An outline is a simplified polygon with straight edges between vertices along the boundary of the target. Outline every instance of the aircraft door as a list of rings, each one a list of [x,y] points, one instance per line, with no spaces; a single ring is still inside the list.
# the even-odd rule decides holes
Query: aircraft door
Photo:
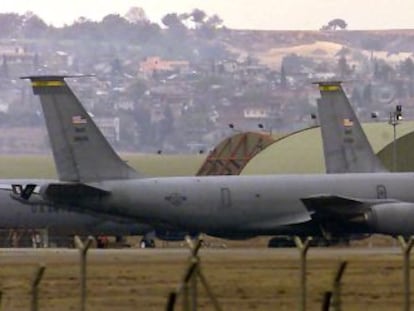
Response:
[[[377,198],[380,199],[387,199],[387,190],[385,186],[383,185],[377,185],[376,190],[377,194]]]
[[[231,199],[231,193],[229,188],[221,188],[221,204],[222,208],[230,208],[232,204]]]

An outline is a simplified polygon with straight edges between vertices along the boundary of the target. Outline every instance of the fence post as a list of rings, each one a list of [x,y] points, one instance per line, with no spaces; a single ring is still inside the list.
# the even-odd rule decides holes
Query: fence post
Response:
[[[403,236],[399,235],[397,238],[400,244],[403,254],[403,267],[404,289],[404,309],[405,311],[409,311],[410,309],[410,254],[411,250],[414,245],[414,239],[412,235],[406,242],[406,240]]]
[[[347,261],[342,261],[338,267],[337,271],[336,272],[333,284],[332,299],[332,305],[334,310],[339,311],[341,310],[341,280],[347,266]]]
[[[197,243],[193,243],[196,242],[188,236],[185,237],[186,241],[189,246],[191,253],[190,261],[190,265],[193,266],[193,270],[191,274],[191,285],[188,289],[190,290],[191,296],[191,307],[192,311],[196,311],[197,309],[197,278],[196,278],[198,270],[198,265],[199,261],[198,252],[202,245],[202,239],[197,239]]]
[[[306,274],[307,266],[306,268],[307,254],[308,250],[310,246],[311,237],[307,237],[304,241],[298,236],[294,236],[294,241],[296,245],[300,252],[300,260],[301,264],[300,273],[300,301],[299,310],[304,311],[306,310]]]
[[[327,291],[324,293],[324,297],[322,307],[322,311],[329,311],[330,307],[331,300],[332,296],[332,292],[331,291]]]
[[[88,237],[86,243],[84,244],[79,237],[80,236],[75,236],[74,239],[75,246],[78,248],[80,255],[80,279],[81,287],[80,285],[81,295],[81,304],[80,309],[81,311],[85,311],[86,309],[86,296],[87,292],[86,287],[87,265],[86,258],[87,260],[87,253],[91,245],[94,240],[95,239],[91,236]]]
[[[45,270],[45,266],[41,264],[36,270],[33,278],[31,284],[31,311],[37,311],[38,309],[38,285],[39,285],[42,278]]]
[[[173,311],[178,297],[181,293],[183,297],[183,310],[190,310],[189,300],[191,295],[191,309],[196,311],[197,307],[197,278],[198,276],[207,293],[216,311],[221,311],[221,308],[219,304],[207,282],[206,279],[202,273],[200,265],[200,260],[198,254],[198,252],[202,245],[203,240],[199,238],[194,241],[187,235],[186,241],[189,246],[191,253],[189,260],[189,264],[181,282],[177,289],[169,294],[169,295],[166,307],[166,311]]]

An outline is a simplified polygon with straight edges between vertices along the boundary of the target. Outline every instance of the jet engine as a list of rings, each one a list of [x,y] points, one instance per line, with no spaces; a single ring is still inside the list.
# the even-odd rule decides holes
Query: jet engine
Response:
[[[161,229],[157,229],[155,232],[156,237],[161,240],[168,241],[183,241],[188,233],[180,231],[176,231]]]
[[[414,203],[402,202],[393,202],[389,203],[378,204],[371,206],[369,211],[365,214],[365,218],[366,222],[373,233],[378,233],[394,235],[410,235],[414,234]]]

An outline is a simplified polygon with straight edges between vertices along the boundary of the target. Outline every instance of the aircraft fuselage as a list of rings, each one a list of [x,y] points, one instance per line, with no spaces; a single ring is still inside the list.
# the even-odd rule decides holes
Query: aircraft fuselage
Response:
[[[102,215],[98,216],[78,212],[72,209],[66,209],[45,203],[27,204],[17,201],[11,197],[11,184],[19,184],[36,183],[38,186],[52,181],[48,180],[33,180],[7,179],[0,181],[1,188],[0,193],[0,229],[48,229],[50,234],[74,235],[72,234],[89,235],[105,234],[108,235],[141,235],[151,230],[151,226],[144,224],[138,224],[126,219],[123,220],[113,221],[115,217],[111,219]]]
[[[407,202],[414,202],[414,175],[407,173],[365,173],[361,174],[299,175],[228,176],[148,178],[132,180],[108,181],[97,184],[91,184],[108,190],[112,193],[95,207],[96,211],[116,214],[141,220],[147,223],[156,222],[164,222],[188,230],[216,234],[230,233],[251,235],[266,234],[270,235],[279,233],[279,227],[291,224],[306,223],[311,220],[310,214],[301,199],[317,195],[332,195],[363,199],[385,199],[390,198]]]

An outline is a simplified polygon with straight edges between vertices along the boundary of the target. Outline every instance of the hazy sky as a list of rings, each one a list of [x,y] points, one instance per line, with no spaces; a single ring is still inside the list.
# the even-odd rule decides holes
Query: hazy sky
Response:
[[[414,0],[62,0],[10,0],[1,2],[0,13],[9,12],[14,12],[22,14],[27,11],[32,11],[48,23],[58,26],[65,24],[71,24],[77,17],[84,16],[94,20],[101,20],[103,16],[113,13],[125,14],[130,7],[135,6],[143,8],[150,20],[157,23],[167,13],[175,12],[179,13],[190,12],[195,8],[203,9],[208,15],[217,14],[224,20],[224,24],[229,28],[282,30],[289,29],[307,29],[316,30],[333,18],[343,18],[348,24],[348,29],[381,29],[414,28]]]

